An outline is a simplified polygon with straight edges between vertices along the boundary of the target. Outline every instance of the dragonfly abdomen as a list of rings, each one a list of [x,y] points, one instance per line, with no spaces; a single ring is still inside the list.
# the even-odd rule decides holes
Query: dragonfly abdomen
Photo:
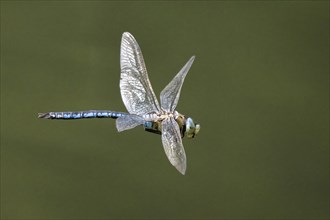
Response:
[[[127,115],[127,113],[117,112],[105,110],[90,110],[88,111],[66,112],[57,112],[39,113],[38,116],[39,118],[52,119],[60,119],[67,120],[78,119],[97,118],[111,118],[115,119]]]

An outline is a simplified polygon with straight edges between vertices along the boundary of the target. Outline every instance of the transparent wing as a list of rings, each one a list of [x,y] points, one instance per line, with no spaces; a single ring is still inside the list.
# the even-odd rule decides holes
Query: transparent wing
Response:
[[[131,129],[139,125],[145,124],[144,123],[144,121],[143,117],[136,115],[125,115],[125,116],[117,118],[116,121],[116,125],[118,132],[120,132]]]
[[[175,109],[179,100],[181,88],[183,84],[185,78],[196,56],[192,56],[182,69],[179,72],[172,80],[162,91],[160,97],[161,105],[162,109],[166,111],[173,112]]]
[[[154,93],[150,82],[148,76],[144,61],[141,50],[138,44],[133,36],[130,33],[126,32],[122,34],[121,49],[121,55],[120,59],[121,69],[121,74],[120,87],[122,99],[129,113],[132,114],[141,115],[152,112],[158,112],[160,108],[158,102]]]
[[[175,120],[171,117],[166,119],[162,121],[162,141],[165,152],[171,164],[176,167],[176,168],[180,173],[184,175],[186,170],[186,157],[182,142],[182,139],[180,133],[179,127]]]

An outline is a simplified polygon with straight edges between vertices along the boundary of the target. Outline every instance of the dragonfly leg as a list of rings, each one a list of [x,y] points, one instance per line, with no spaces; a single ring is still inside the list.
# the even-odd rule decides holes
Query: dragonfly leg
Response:
[[[161,131],[152,129],[150,128],[145,128],[145,131],[147,131],[152,133],[161,135]]]

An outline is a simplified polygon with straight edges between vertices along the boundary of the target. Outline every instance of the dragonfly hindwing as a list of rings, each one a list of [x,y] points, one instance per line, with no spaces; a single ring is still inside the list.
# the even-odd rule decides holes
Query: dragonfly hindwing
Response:
[[[143,117],[136,115],[125,115],[127,116],[120,117],[116,119],[116,125],[118,132],[119,132],[131,129],[139,125],[140,125],[144,124],[144,120]]]

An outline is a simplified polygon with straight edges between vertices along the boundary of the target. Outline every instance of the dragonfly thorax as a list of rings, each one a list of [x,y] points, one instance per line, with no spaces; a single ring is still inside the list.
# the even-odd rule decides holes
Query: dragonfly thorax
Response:
[[[148,121],[159,122],[160,122],[168,118],[172,117],[176,120],[180,120],[180,119],[184,120],[184,115],[181,114],[176,111],[172,112],[161,111],[160,113],[155,113],[155,112],[147,114],[143,116],[144,120]]]
[[[160,113],[155,113],[155,112],[144,115],[143,117],[146,122],[145,123],[145,130],[153,133],[160,134],[162,133],[162,121],[163,121],[169,118],[174,118],[179,127],[180,131],[181,137],[187,136],[189,138],[194,138],[197,133],[199,132],[200,126],[199,124],[195,124],[193,120],[189,117],[187,118],[182,114],[176,111],[172,112],[161,111]]]
[[[183,115],[176,111],[172,112],[161,111],[163,112],[160,114],[160,118],[163,120],[167,118],[168,118],[172,117],[176,120],[181,117],[184,118],[184,115]]]

